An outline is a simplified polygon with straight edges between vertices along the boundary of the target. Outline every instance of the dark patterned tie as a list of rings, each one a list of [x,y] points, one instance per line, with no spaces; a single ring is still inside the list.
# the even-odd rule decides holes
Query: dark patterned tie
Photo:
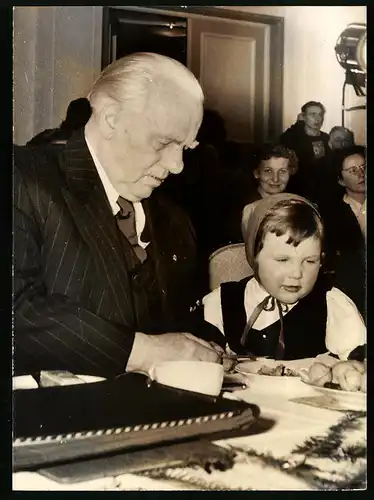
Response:
[[[279,312],[280,322],[280,331],[277,350],[276,359],[282,359],[285,350],[284,337],[283,312],[288,312],[288,306],[280,302],[273,297],[269,295],[265,299],[256,306],[251,315],[245,327],[242,335],[240,341],[241,344],[244,348],[248,337],[249,333],[257,319],[263,310],[268,311],[274,310],[276,304]],[[282,305],[286,309],[282,310]]]
[[[121,197],[118,197],[117,203],[120,208],[120,210],[116,216],[116,221],[119,228],[124,235],[130,243],[134,251],[141,262],[145,261],[147,257],[147,253],[145,249],[140,246],[138,240],[138,236],[136,230],[135,211],[132,203]]]

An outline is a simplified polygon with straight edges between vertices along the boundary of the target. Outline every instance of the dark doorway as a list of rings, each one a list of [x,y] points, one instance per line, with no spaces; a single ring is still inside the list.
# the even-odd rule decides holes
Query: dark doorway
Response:
[[[229,140],[250,143],[257,141],[274,142],[283,131],[283,74],[284,20],[280,17],[220,9],[215,7],[176,6],[160,7],[103,7],[102,57],[102,69],[120,57],[136,51],[158,52],[176,59],[189,68],[203,86],[206,97],[205,105],[221,114],[227,124]],[[250,109],[255,112],[248,113],[248,100],[252,102]],[[232,74],[237,74],[239,79],[232,80]],[[220,77],[227,86],[219,85]],[[237,50],[236,44],[242,46],[241,50]],[[249,33],[249,29],[254,32],[253,38]],[[249,42],[252,38],[256,39],[256,43]],[[239,29],[247,34],[239,34]],[[255,57],[251,52],[255,48]],[[237,67],[244,70],[238,72]]]
[[[103,66],[106,66],[110,62],[126,55],[136,52],[155,52],[176,59],[186,66],[187,62],[187,21],[181,18],[148,13],[140,13],[117,9],[109,9],[110,43],[111,47],[110,54],[110,61],[103,61]],[[103,54],[107,51],[103,50]]]

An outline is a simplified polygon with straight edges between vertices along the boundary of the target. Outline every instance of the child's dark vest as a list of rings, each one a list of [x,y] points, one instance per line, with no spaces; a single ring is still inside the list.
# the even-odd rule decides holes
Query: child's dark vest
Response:
[[[326,351],[325,341],[327,313],[326,293],[331,287],[321,275],[311,293],[302,299],[283,317],[285,350],[282,358],[286,360],[313,357]],[[280,320],[279,320],[262,330],[251,329],[245,347],[240,345],[240,339],[246,323],[246,315],[244,305],[244,293],[246,285],[251,278],[246,278],[238,282],[221,283],[221,301],[224,331],[226,339],[231,349],[238,354],[250,352],[257,356],[275,358],[277,350],[280,328]]]

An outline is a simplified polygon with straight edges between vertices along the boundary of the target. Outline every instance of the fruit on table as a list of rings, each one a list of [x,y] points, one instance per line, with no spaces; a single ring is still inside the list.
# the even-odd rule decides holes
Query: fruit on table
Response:
[[[350,360],[346,361],[339,361],[331,367],[319,362],[314,363],[308,370],[309,383],[317,386],[343,390],[346,391],[359,391],[366,392],[366,373],[365,364],[355,360]]]
[[[361,376],[362,374],[357,370],[350,368],[341,374],[339,382],[342,390],[349,391],[357,391],[360,389],[361,383]]]
[[[363,373],[365,370],[363,363],[355,360],[351,360],[347,361],[341,361],[335,364],[332,368],[332,382],[340,384],[340,380],[344,375],[347,371],[354,370],[360,372],[358,373]]]
[[[309,381],[310,383],[318,386],[323,387],[325,383],[332,382],[332,371],[329,367],[322,363],[314,363],[310,368],[308,372]]]
[[[332,368],[332,382],[339,384],[342,390],[349,391],[356,391],[360,390],[361,384],[361,376],[365,369],[363,363],[355,360],[350,360],[348,361],[341,361],[335,364]]]

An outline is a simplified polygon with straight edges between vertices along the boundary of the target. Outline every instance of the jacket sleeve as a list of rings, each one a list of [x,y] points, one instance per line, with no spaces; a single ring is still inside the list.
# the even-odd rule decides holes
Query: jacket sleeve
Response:
[[[286,131],[282,133],[279,140],[282,145],[288,148],[293,149],[294,149],[298,142],[298,138],[300,134],[300,130],[302,130],[304,125],[305,124],[301,121],[297,121],[297,122],[290,126]]]
[[[14,168],[14,217],[13,221],[14,237],[14,284],[13,293],[14,327],[13,343],[14,353],[14,374],[34,373],[43,370],[66,370],[74,373],[107,376],[114,376],[123,372],[132,349],[135,333],[118,324],[110,322],[85,308],[79,303],[73,302],[66,296],[58,294],[49,294],[43,282],[42,226],[37,218],[37,212],[19,172]]]

